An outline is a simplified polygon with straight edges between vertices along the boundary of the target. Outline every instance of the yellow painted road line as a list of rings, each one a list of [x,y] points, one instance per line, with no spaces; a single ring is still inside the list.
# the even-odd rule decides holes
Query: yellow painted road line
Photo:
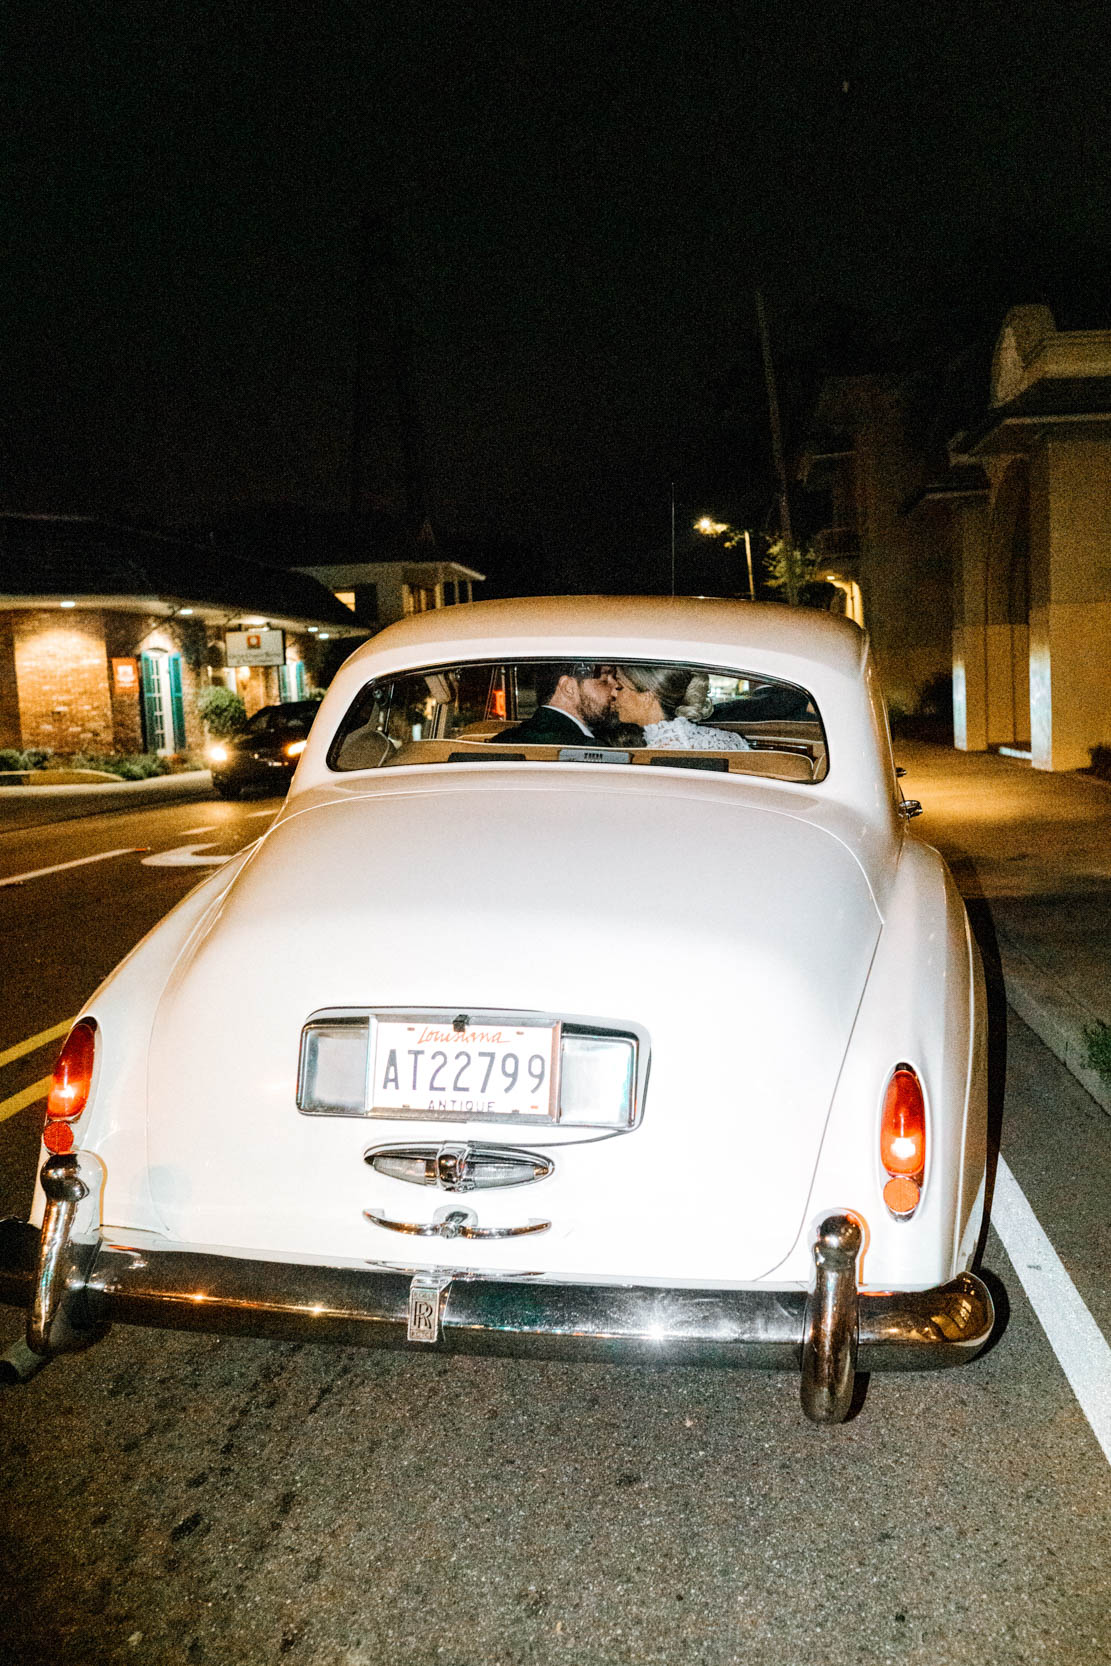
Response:
[[[46,1076],[22,1091],[7,1099],[0,1101],[0,1123],[36,1101],[46,1097],[52,1081],[52,1076]]]
[[[73,1022],[72,1018],[62,1022],[0,1052],[0,1068],[24,1056],[49,1042],[66,1035]]]

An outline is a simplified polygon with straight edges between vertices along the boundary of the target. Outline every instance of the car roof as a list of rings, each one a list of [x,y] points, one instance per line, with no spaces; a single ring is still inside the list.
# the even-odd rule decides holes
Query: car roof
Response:
[[[282,716],[300,716],[315,715],[319,708],[321,701],[306,700],[293,702],[281,702],[260,707],[253,715],[251,721],[258,717],[263,715],[276,713]]]
[[[363,791],[408,791],[412,770],[389,771],[384,784],[373,770],[344,777],[329,769],[326,758],[334,736],[368,683],[413,670],[471,662],[502,662],[528,659],[675,662],[721,669],[802,686],[815,701],[825,730],[831,766],[820,787],[775,783],[753,788],[754,777],[730,776],[740,794],[795,795],[795,814],[836,815],[835,805],[850,807],[854,843],[869,874],[887,859],[898,828],[892,759],[866,632],[850,621],[813,609],[726,599],[581,596],[486,601],[431,610],[387,627],[355,651],[336,673],[294,780],[285,813],[298,813],[316,790],[323,801]],[[551,765],[552,771],[593,767],[570,762]],[[471,790],[481,790],[476,769],[470,765]],[[488,769],[496,776],[507,767],[491,758]],[[436,791],[433,771],[420,790]],[[694,791],[688,778],[677,790]],[[444,764],[447,773],[463,766]]]
[[[502,657],[615,657],[703,660],[720,664],[741,663],[750,655],[784,661],[820,666],[841,675],[859,676],[865,656],[866,635],[851,621],[814,609],[730,599],[574,596],[494,600],[442,608],[414,615],[384,629],[360,647],[346,664],[344,673],[361,672],[363,676],[457,658]]]

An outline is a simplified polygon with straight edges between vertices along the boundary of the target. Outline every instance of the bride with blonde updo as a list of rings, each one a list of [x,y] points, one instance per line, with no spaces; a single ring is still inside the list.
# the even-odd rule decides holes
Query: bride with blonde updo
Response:
[[[678,665],[618,665],[614,668],[616,713],[621,723],[637,725],[643,729],[645,746],[651,748],[694,750],[750,750],[749,742],[733,732],[706,726],[700,721],[712,713],[707,675]]]

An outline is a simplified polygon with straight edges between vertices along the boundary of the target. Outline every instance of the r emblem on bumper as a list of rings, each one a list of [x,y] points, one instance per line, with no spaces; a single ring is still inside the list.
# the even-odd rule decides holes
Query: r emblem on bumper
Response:
[[[451,1282],[450,1276],[431,1274],[417,1274],[413,1278],[409,1289],[407,1339],[412,1342],[434,1343],[438,1340],[441,1299],[443,1292]]]

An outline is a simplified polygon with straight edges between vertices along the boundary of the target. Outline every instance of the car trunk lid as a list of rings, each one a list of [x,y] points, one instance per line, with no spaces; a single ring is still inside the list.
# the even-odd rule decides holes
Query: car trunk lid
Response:
[[[742,1282],[763,1276],[789,1252],[799,1230],[828,1110],[881,924],[864,875],[845,844],[809,816],[810,799],[734,782],[614,779],[614,772],[528,770],[428,783],[398,780],[282,819],[234,883],[215,921],[179,964],[159,1006],[150,1064],[148,1129],[153,1190],[168,1233],[179,1239],[316,1257],[600,1277]],[[544,1014],[643,1035],[640,1123],[617,1137],[563,1128],[305,1115],[296,1108],[299,1037],[311,1013],[333,1010]],[[510,1229],[550,1221],[544,1230],[496,1239],[421,1237],[367,1219],[428,1228],[459,1198],[369,1166],[364,1154],[387,1145],[501,1143],[546,1154],[553,1170],[534,1182],[475,1190],[461,1201],[480,1228]]]

